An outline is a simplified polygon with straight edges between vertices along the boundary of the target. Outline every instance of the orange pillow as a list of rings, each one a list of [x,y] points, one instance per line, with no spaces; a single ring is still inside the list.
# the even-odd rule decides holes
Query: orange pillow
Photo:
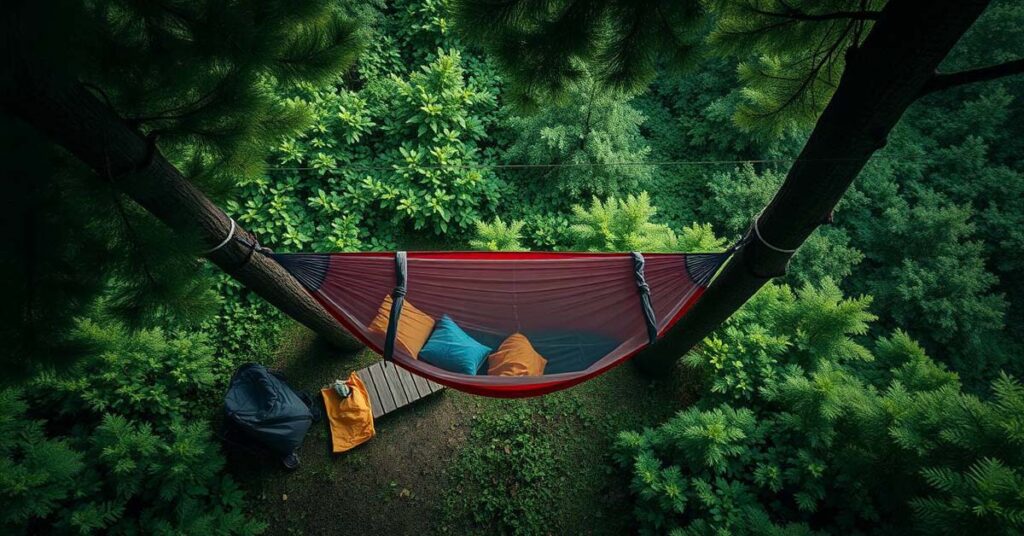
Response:
[[[548,361],[535,351],[528,339],[522,333],[515,333],[506,339],[488,358],[488,375],[499,376],[541,376]]]
[[[396,337],[396,341],[408,352],[411,357],[416,358],[432,332],[435,322],[432,318],[415,307],[408,301],[404,301],[402,308]],[[369,326],[369,331],[385,336],[389,322],[392,304],[392,297],[388,295],[379,308],[376,316]]]

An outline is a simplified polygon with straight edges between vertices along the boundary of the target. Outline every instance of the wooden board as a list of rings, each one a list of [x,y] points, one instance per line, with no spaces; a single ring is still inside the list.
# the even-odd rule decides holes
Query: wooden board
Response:
[[[422,397],[416,388],[412,374],[405,369],[400,367],[396,367],[396,371],[398,375],[406,394],[410,401],[415,401]]]
[[[385,361],[380,361],[356,372],[365,385],[369,395],[374,419],[378,418],[444,389],[444,387]]]
[[[382,414],[386,414],[397,409],[394,398],[390,391],[385,378],[383,368],[382,370],[380,361],[368,367],[375,387],[382,403]]]
[[[395,365],[385,362],[381,364],[385,374],[385,379],[395,401],[396,409],[408,405],[410,401],[401,383]]]
[[[377,418],[383,415],[382,403],[375,387],[368,369],[364,368],[356,372],[360,379],[363,383],[367,391],[370,402],[373,418]]]
[[[416,386],[417,390],[421,397],[429,395],[433,392],[429,386],[428,381],[420,376],[411,374],[412,377]]]

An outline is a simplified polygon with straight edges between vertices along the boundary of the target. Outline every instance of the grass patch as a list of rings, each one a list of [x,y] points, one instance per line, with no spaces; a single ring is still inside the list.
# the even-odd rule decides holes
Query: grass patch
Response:
[[[543,534],[551,527],[555,495],[553,490],[562,470],[550,436],[543,432],[547,414],[535,419],[530,407],[524,404],[514,405],[505,403],[502,410],[488,412],[475,419],[467,444],[449,473],[453,485],[444,495],[443,518],[445,533],[459,527],[461,533],[495,531],[505,534]]]
[[[441,510],[439,532],[447,534],[495,534],[525,535],[559,533],[620,534],[629,530],[631,504],[627,491],[628,480],[614,465],[610,452],[616,436],[622,429],[635,429],[661,422],[682,405],[676,386],[648,382],[627,365],[570,390],[526,400],[484,400],[479,413],[473,419],[467,440],[446,473],[447,479]]]

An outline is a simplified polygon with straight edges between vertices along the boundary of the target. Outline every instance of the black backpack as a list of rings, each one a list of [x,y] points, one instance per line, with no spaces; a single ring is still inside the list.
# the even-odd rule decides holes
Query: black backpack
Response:
[[[252,447],[245,442],[255,442],[264,450],[279,456],[288,468],[294,468],[298,463],[296,451],[301,444],[312,423],[319,419],[319,411],[314,414],[310,397],[300,394],[292,388],[280,377],[259,364],[250,363],[241,366],[232,376],[225,398],[225,418],[222,438],[241,447]]]

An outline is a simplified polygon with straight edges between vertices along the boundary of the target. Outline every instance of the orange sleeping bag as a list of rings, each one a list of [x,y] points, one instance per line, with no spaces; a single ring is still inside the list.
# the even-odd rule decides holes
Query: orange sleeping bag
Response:
[[[349,397],[343,398],[332,388],[325,388],[321,390],[324,400],[331,433],[333,453],[339,453],[347,451],[371,439],[375,434],[375,430],[368,393],[360,378],[353,372],[346,381],[352,392]]]

